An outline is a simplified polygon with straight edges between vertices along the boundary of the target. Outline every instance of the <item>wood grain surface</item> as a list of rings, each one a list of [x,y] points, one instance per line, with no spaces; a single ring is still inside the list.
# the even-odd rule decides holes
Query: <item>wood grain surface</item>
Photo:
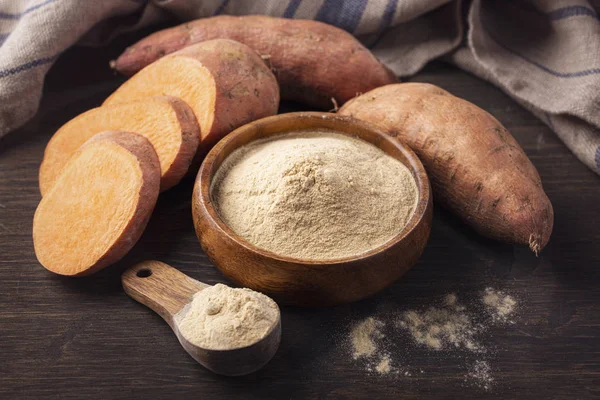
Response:
[[[121,288],[120,275],[124,269],[143,259],[158,259],[205,283],[227,282],[205,256],[194,233],[191,212],[192,178],[161,195],[147,230],[129,255],[117,264],[87,278],[73,279],[53,275],[36,263],[31,236],[32,217],[39,199],[37,175],[45,144],[60,125],[81,112],[98,105],[123,80],[109,72],[107,62],[125,47],[123,41],[105,49],[73,49],[62,56],[48,78],[38,117],[0,142],[0,399],[81,398],[123,399],[127,398],[166,399],[199,397],[205,399],[338,399],[428,398],[527,399],[591,399],[600,397],[600,229],[600,179],[577,160],[545,125],[490,85],[445,64],[433,64],[414,77],[415,81],[431,82],[478,105],[495,115],[514,135],[539,170],[556,215],[554,233],[548,246],[537,259],[528,249],[501,244],[480,237],[439,207],[435,210],[431,238],[419,262],[401,280],[371,299],[330,309],[282,308],[282,345],[272,361],[260,372],[240,378],[219,377],[201,367],[183,350],[167,324],[152,311],[129,298]],[[413,373],[383,377],[368,373],[361,364],[353,361],[343,343],[351,323],[374,313],[386,314],[435,304],[439,297],[453,290],[462,298],[475,298],[487,286],[504,289],[518,299],[519,307],[515,325],[493,328],[480,340],[486,343],[494,382],[491,390],[483,390],[465,377],[472,356],[422,350],[400,335],[387,338],[394,344],[392,358]],[[283,111],[300,110],[298,106],[284,105]]]

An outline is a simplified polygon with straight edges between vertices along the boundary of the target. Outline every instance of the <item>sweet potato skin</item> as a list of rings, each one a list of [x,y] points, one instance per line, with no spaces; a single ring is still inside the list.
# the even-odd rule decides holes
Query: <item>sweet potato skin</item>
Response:
[[[69,274],[69,276],[77,277],[90,275],[120,260],[135,244],[141,236],[150,218],[158,197],[160,185],[160,166],[157,154],[148,139],[138,134],[120,131],[105,131],[94,136],[81,146],[78,152],[83,150],[97,141],[108,140],[113,142],[126,149],[138,159],[142,174],[143,183],[139,191],[139,200],[133,216],[129,221],[121,236],[115,240],[114,245],[100,258],[86,269],[74,274]],[[33,242],[36,246],[36,220],[41,203],[34,217]],[[43,266],[57,274],[64,274],[48,265]],[[36,247],[36,256],[39,251]],[[54,188],[50,188],[50,194]]]
[[[169,102],[175,109],[179,110],[177,116],[182,132],[182,139],[184,143],[181,147],[188,151],[181,152],[177,160],[172,164],[172,168],[169,172],[161,176],[161,186],[160,191],[162,192],[171,188],[180,182],[181,179],[185,176],[192,165],[192,163],[196,156],[200,143],[200,129],[192,109],[181,99],[170,96],[159,96],[160,99]]]
[[[239,42],[228,40],[219,39],[204,42],[197,45],[189,46],[176,52],[172,56],[185,56],[193,58],[198,61],[213,74],[216,79],[216,88],[217,92],[213,125],[211,132],[201,132],[202,140],[199,153],[207,152],[216,142],[235,129],[245,124],[261,118],[277,114],[280,98],[279,88],[275,77],[261,57],[249,47]]]
[[[336,27],[316,21],[308,20],[297,20],[254,15],[237,17],[233,16],[219,16],[200,19],[152,34],[127,49],[111,66],[124,75],[131,75],[161,57],[192,44],[218,38],[226,38],[241,42],[249,46],[270,62],[281,88],[282,99],[302,102],[323,109],[332,109],[332,97],[340,105],[357,95],[383,85],[398,82],[395,74],[377,60],[374,55],[350,34]]]
[[[442,89],[433,85],[420,83],[405,83],[385,86],[371,91],[350,101],[339,110],[340,114],[350,116],[373,123],[386,132],[409,145],[421,159],[430,177],[436,201],[450,209],[481,234],[490,238],[511,243],[528,245],[536,254],[544,248],[550,237],[553,225],[553,207],[543,189],[539,174],[515,139],[493,116],[469,102],[454,96]]]

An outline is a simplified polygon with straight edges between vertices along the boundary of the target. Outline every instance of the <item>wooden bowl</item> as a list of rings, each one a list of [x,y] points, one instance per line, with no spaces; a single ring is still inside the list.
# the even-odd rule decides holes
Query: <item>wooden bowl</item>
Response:
[[[358,300],[375,294],[401,277],[420,257],[430,234],[432,215],[432,195],[427,175],[419,159],[407,146],[362,121],[329,113],[301,112],[278,115],[262,119],[240,127],[220,141],[207,155],[197,175],[192,200],[193,218],[197,235],[205,252],[223,274],[237,284],[265,293],[283,304],[307,306],[329,306]],[[324,129],[360,138],[376,146],[408,167],[416,181],[419,197],[415,211],[405,228],[384,245],[358,256],[328,261],[305,260],[281,256],[256,247],[237,235],[222,221],[213,205],[210,193],[211,180],[223,161],[235,150],[255,140],[278,134],[307,129]]]

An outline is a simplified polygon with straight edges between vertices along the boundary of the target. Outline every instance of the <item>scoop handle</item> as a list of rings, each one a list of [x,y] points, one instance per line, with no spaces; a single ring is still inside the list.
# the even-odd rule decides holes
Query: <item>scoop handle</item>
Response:
[[[123,273],[121,279],[124,290],[129,296],[148,307],[157,313],[173,328],[174,316],[187,304],[192,301],[193,295],[199,291],[209,286],[191,278],[174,268],[162,262],[153,260],[147,260],[132,266]]]

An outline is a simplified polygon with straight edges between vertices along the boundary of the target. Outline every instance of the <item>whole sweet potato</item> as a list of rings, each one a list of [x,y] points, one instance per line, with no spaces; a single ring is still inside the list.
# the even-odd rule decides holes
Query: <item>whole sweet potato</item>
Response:
[[[281,88],[282,99],[304,102],[323,109],[331,108],[333,97],[340,105],[357,95],[383,85],[397,82],[396,76],[376,59],[374,55],[350,34],[336,27],[316,21],[287,19],[253,15],[240,17],[230,16],[220,16],[201,19],[152,34],[130,47],[115,61],[110,64],[118,71],[126,75],[131,75],[163,56],[195,43],[218,38],[232,39],[248,45],[270,62]]]
[[[430,177],[436,200],[454,212],[481,234],[491,238],[512,243],[528,245],[536,254],[544,248],[550,237],[553,225],[553,208],[542,187],[540,176],[522,149],[508,131],[491,115],[469,102],[454,96],[440,88],[433,85],[420,83],[404,83],[380,87],[350,101],[340,109],[339,113],[374,123],[384,131],[409,145],[421,159]]]

